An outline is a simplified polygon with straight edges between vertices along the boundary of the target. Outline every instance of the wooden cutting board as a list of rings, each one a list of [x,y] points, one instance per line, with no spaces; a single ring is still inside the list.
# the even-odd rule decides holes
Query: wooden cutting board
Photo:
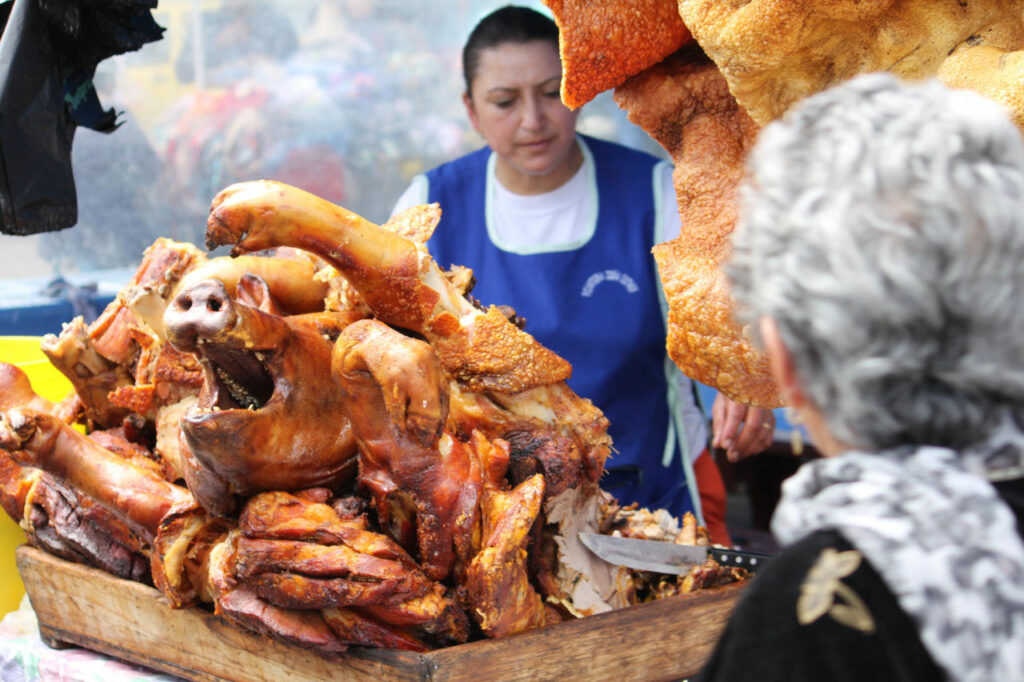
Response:
[[[341,661],[328,661],[309,651],[239,630],[211,613],[200,608],[172,609],[159,591],[138,583],[119,579],[99,570],[65,561],[31,547],[23,545],[16,550],[17,565],[39,622],[40,635],[51,646],[77,645],[191,680],[283,681],[361,680],[500,681],[585,679],[590,680],[677,680],[697,672],[709,654],[746,583],[740,583],[661,600],[590,617],[562,623],[500,640],[484,640],[424,653],[352,647]]]

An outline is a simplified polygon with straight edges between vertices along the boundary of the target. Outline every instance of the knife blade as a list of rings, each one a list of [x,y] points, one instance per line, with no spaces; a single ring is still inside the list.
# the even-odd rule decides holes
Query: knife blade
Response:
[[[669,574],[685,574],[695,565],[703,564],[710,557],[722,566],[736,566],[755,572],[775,555],[762,553],[712,547],[675,544],[671,542],[622,537],[601,534],[580,532],[578,536],[583,544],[601,559],[609,563],[639,570]]]

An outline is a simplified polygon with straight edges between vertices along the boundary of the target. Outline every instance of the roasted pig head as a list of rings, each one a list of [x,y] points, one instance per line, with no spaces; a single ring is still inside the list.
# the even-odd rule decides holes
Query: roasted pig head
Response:
[[[391,223],[386,231],[346,209],[295,187],[267,180],[238,183],[222,190],[213,201],[207,228],[207,247],[233,244],[232,254],[283,246],[306,249],[324,259],[346,279],[378,322],[413,333],[428,343],[456,392],[449,396],[461,414],[457,428],[460,439],[467,442],[474,427],[490,438],[503,438],[511,443],[518,483],[541,469],[545,474],[547,498],[583,483],[595,490],[611,444],[604,415],[589,401],[574,394],[563,381],[572,373],[569,364],[513,324],[496,306],[481,311],[463,294],[464,288],[445,275],[418,241],[401,236],[434,225],[430,206],[405,217],[408,230]],[[429,426],[433,417],[410,402],[412,426]],[[429,366],[411,359],[419,350],[406,356],[411,368]],[[421,428],[409,442],[431,434]],[[384,407],[393,414],[396,407],[393,398]],[[429,384],[424,375],[420,388]],[[355,409],[369,409],[360,403]]]
[[[319,486],[335,488],[354,476],[356,468],[356,448],[342,396],[330,372],[333,342],[358,313],[315,313],[291,316],[277,316],[231,298],[220,280],[204,280],[177,294],[164,315],[164,326],[169,342],[177,349],[196,354],[204,370],[204,381],[197,404],[181,419],[182,441],[188,451],[183,458],[186,481],[199,501],[211,513],[222,515],[232,512],[239,497],[266,490],[290,491]]]

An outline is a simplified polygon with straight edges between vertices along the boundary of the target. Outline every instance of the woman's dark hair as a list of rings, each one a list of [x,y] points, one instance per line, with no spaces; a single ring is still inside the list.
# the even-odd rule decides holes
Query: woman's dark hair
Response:
[[[467,93],[470,92],[471,83],[477,72],[481,51],[506,43],[525,43],[539,40],[551,42],[558,50],[558,28],[554,21],[546,15],[526,7],[509,5],[496,10],[482,19],[470,33],[462,53],[464,79]]]

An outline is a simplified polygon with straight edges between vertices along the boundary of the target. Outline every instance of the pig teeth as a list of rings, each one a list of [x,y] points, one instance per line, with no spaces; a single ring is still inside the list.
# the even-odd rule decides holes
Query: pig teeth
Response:
[[[240,407],[254,411],[259,409],[259,404],[257,399],[246,391],[244,387],[236,381],[222,369],[217,366],[216,371],[217,375],[221,381],[228,390],[231,396]]]

